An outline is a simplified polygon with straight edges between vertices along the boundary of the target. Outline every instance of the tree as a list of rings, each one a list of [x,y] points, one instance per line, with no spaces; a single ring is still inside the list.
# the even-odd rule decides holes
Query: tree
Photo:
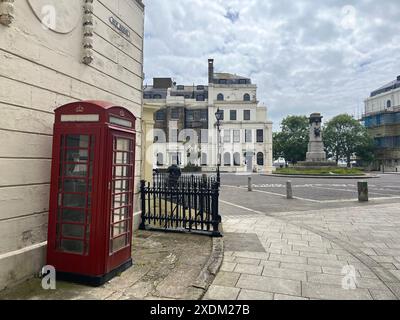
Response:
[[[283,157],[287,160],[285,161],[291,161],[292,163],[296,163],[299,161],[305,161],[307,152],[309,140],[309,119],[305,116],[288,116],[282,121],[281,126],[281,132],[274,133],[273,137],[274,151],[274,158]]]
[[[355,155],[365,162],[369,162],[373,160],[373,140],[368,133],[366,128],[358,121],[348,114],[342,114],[335,117],[325,124],[323,135],[326,151],[330,157],[334,157],[337,163],[342,158],[346,159],[349,168],[351,165],[351,158]]]

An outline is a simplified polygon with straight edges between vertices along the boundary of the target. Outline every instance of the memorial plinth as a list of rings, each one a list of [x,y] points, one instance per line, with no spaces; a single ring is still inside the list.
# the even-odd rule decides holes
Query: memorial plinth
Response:
[[[314,113],[310,115],[310,138],[308,147],[308,151],[306,157],[306,161],[302,162],[299,162],[297,168],[300,169],[303,167],[309,169],[319,168],[324,167],[337,167],[336,163],[331,161],[327,161],[327,158],[324,145],[322,134],[322,117],[320,113]]]

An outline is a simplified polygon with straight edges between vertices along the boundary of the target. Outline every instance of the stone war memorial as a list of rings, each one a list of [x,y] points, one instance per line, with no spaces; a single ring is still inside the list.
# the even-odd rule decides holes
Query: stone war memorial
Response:
[[[323,116],[319,113],[314,113],[310,115],[310,139],[308,147],[308,151],[306,157],[306,161],[300,162],[297,169],[305,168],[306,169],[317,169],[323,167],[337,167],[336,163],[332,161],[328,161],[325,150],[322,133],[322,122]]]

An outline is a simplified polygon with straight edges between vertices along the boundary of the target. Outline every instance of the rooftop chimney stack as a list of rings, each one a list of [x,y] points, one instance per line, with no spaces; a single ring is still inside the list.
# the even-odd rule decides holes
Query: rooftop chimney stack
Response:
[[[214,75],[214,59],[209,59],[208,62],[208,72],[209,84],[213,83]]]

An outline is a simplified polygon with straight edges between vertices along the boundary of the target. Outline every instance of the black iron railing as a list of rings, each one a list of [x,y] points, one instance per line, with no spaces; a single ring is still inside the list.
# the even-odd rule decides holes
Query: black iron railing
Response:
[[[157,230],[200,233],[213,236],[222,236],[219,227],[221,220],[219,213],[219,185],[215,177],[210,177],[189,175],[185,175],[178,178],[171,177],[167,174],[158,174],[154,176],[153,184],[145,181],[141,181],[141,196],[142,222],[139,229],[146,230]]]

